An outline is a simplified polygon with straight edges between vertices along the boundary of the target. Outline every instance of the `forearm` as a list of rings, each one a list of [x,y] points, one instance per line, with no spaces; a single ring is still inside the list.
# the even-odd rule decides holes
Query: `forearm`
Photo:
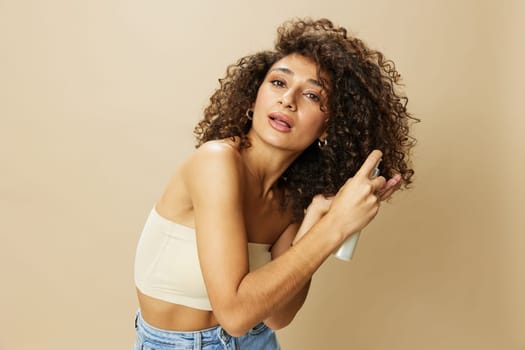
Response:
[[[311,278],[300,291],[286,304],[272,313],[271,316],[263,321],[271,328],[277,330],[285,327],[291,323],[297,313],[303,305],[306,299],[311,282]],[[272,250],[272,259],[275,259],[283,254],[295,243],[319,220],[322,215],[312,215],[311,214],[306,216],[298,230],[293,237],[285,232],[274,246]]]
[[[303,305],[306,299],[311,283],[311,278],[302,289],[285,305],[273,312],[270,317],[264,320],[267,325],[274,330],[281,329],[289,325]]]
[[[298,309],[304,300],[307,290],[304,290],[304,294],[300,293],[308,284],[313,274],[337,246],[341,244],[344,239],[343,235],[334,231],[334,221],[326,215],[304,235],[302,239],[280,256],[264,266],[246,275],[242,280],[237,289],[236,294],[223,309],[224,321],[231,319],[234,323],[233,328],[240,332],[269,317],[276,311],[289,306],[291,310]]]

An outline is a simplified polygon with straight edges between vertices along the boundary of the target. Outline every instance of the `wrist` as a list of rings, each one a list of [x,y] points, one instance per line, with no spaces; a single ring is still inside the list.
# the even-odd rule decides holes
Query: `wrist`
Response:
[[[338,246],[344,242],[349,235],[341,223],[341,220],[338,220],[337,215],[330,211],[328,211],[320,220],[328,229],[326,234],[333,238],[335,245]]]

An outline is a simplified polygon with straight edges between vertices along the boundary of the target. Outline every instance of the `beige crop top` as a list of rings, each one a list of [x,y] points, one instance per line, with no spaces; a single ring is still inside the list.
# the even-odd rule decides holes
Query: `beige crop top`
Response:
[[[196,234],[194,229],[171,221],[159,215],[155,208],[153,208],[146,222],[138,243],[135,260],[134,277],[136,286],[144,294],[165,301],[203,310],[212,310],[201,272],[196,243]],[[271,260],[270,244],[248,243],[250,272]]]

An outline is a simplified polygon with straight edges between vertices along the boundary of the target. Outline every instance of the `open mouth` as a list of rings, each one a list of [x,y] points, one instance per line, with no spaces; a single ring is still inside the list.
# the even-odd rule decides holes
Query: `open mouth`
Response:
[[[290,129],[291,129],[293,125],[293,121],[287,116],[282,114],[277,113],[273,113],[269,115],[270,120],[271,120],[273,125],[279,126],[283,128]]]

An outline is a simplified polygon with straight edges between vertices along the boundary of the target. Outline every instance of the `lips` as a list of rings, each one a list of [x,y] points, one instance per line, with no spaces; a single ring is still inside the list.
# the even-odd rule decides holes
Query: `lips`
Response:
[[[284,131],[285,132],[290,130],[294,125],[294,123],[292,119],[286,115],[281,113],[271,113],[269,116],[269,120],[271,125],[276,129],[280,131]]]

